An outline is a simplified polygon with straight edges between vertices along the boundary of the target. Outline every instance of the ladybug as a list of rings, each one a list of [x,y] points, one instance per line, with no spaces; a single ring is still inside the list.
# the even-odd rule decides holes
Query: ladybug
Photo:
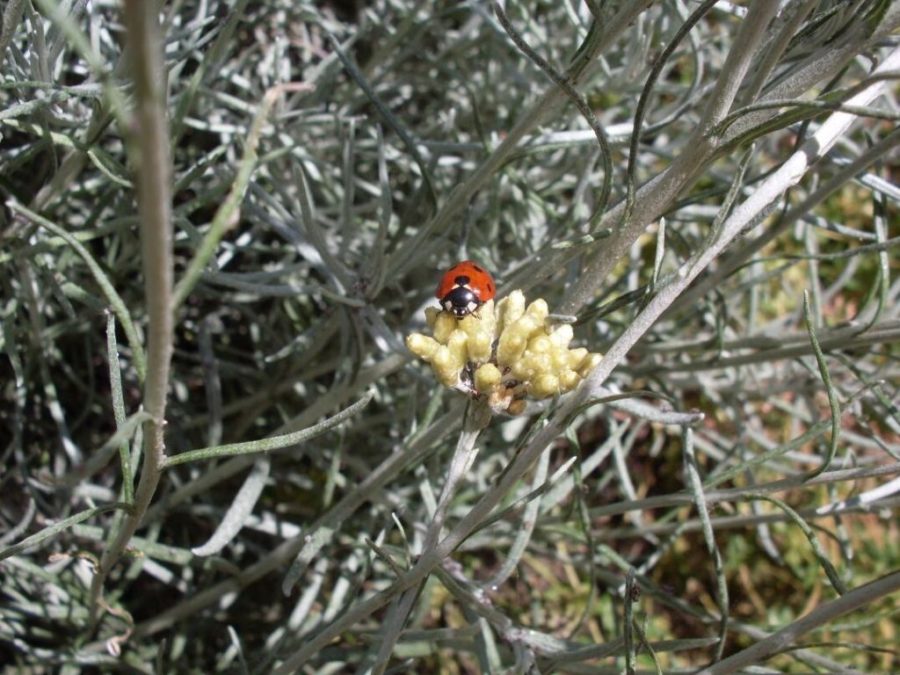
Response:
[[[435,295],[439,300],[443,310],[454,314],[457,318],[461,318],[476,311],[483,303],[495,297],[496,289],[494,281],[489,272],[471,260],[465,260],[454,265],[444,274],[436,290]]]

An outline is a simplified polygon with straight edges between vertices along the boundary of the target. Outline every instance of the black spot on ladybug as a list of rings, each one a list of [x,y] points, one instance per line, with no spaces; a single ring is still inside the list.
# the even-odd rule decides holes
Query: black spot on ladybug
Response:
[[[485,272],[483,268],[482,268],[476,264],[473,264],[472,266],[476,271],[480,273],[484,273]]]
[[[493,292],[494,290],[494,284],[490,281],[488,281],[487,284],[487,288],[489,292]]]
[[[454,282],[456,285],[465,286],[470,283],[470,278],[465,275],[460,275],[455,278]]]

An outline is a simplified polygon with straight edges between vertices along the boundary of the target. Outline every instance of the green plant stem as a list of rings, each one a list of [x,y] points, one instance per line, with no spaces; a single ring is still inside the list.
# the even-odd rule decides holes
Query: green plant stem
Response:
[[[123,300],[102,268],[85,246],[80,243],[72,234],[41,215],[13,201],[6,202],[11,210],[20,213],[31,221],[55,234],[64,240],[80,256],[87,266],[121,325],[132,351],[132,358],[139,380],[143,381],[146,374],[146,359],[143,347],[129,312]]]
[[[189,597],[137,627],[136,634],[149,635],[166,629],[176,622],[187,619],[203,608],[215,603],[224,594],[240,590],[281,566],[294,561],[281,587],[288,593],[311,561],[339,527],[364,503],[407,468],[422,462],[432,447],[461,420],[461,412],[455,405],[450,411],[439,418],[400,451],[392,454],[369,474],[354,490],[349,492],[333,507],[321,516],[299,535],[287,540],[255,563],[242,570],[238,575],[232,576]]]
[[[433,552],[437,545],[446,520],[447,512],[460,483],[473,463],[477,453],[476,441],[491,419],[491,412],[484,401],[475,401],[470,403],[465,415],[465,419],[440,497],[431,521],[428,526],[423,547],[424,555]],[[385,670],[390,660],[392,651],[408,618],[413,606],[421,591],[425,578],[422,582],[407,589],[392,606],[383,623],[379,650],[372,671],[374,675],[381,675]]]
[[[521,114],[517,123],[509,130],[501,143],[463,182],[452,191],[447,200],[418,236],[413,238],[392,255],[387,267],[399,276],[418,263],[416,256],[426,238],[435,232],[444,232],[479,190],[483,189],[486,184],[514,153],[525,136],[549,117],[566,98],[565,92],[553,83],[529,109]],[[627,29],[652,2],[648,0],[641,0],[624,4],[620,11],[606,24],[596,40],[590,41],[565,72],[563,77],[575,86],[584,79],[589,66],[594,59]]]
[[[900,128],[896,128],[845,166],[839,168],[832,176],[798,204],[794,206],[781,218],[766,231],[734,251],[722,265],[696,284],[673,305],[673,311],[695,303],[711,289],[719,285],[740,266],[744,264],[778,236],[788,230],[791,226],[855,176],[877,162],[900,143]]]
[[[313,87],[304,83],[287,83],[270,88],[264,96],[247,136],[244,153],[239,165],[233,184],[225,200],[217,210],[208,230],[187,269],[175,288],[173,300],[173,312],[182,304],[196,284],[216,250],[223,236],[238,223],[240,215],[240,206],[258,159],[257,149],[264,125],[276,100],[285,92],[309,91]]]
[[[693,429],[685,424],[682,430],[682,441],[684,449],[684,463],[686,482],[694,500],[707,550],[713,562],[714,570],[714,581],[716,585],[716,600],[720,614],[719,637],[713,661],[721,660],[726,642],[730,600],[727,586],[723,559],[715,538],[699,468],[694,448]]]
[[[740,29],[695,133],[685,146],[685,151],[661,174],[643,186],[635,195],[633,210],[629,214],[624,200],[609,210],[599,225],[599,229],[617,226],[612,237],[595,247],[582,274],[569,290],[560,311],[567,314],[576,314],[593,296],[614,266],[643,232],[646,225],[659,217],[683,189],[695,181],[713,156],[721,139],[712,135],[714,128],[728,112],[740,85],[754,58],[757,49],[764,36],[765,28],[778,9],[778,3],[765,0],[752,5]]]
[[[720,661],[707,669],[700,671],[701,675],[719,675],[736,672],[749,665],[757,664],[795,644],[798,638],[816,628],[827,623],[840,616],[900,590],[900,572],[895,572],[852,590],[832,601],[820,605],[810,613],[749,647]]]
[[[110,375],[110,386],[112,403],[117,432],[122,431],[127,422],[121,374],[121,370],[119,366],[118,347],[115,332],[115,317],[111,314],[107,315],[107,351]],[[134,490],[133,477],[131,469],[130,441],[126,439],[119,444],[120,463],[122,474],[122,498],[125,503],[132,504],[134,499]]]
[[[814,478],[828,469],[836,454],[840,435],[841,410],[836,391],[831,379],[825,356],[817,337],[811,314],[808,292],[804,292],[803,310],[809,337],[828,398],[831,415],[831,435],[828,452],[822,464],[813,471],[809,477]]]
[[[116,510],[125,510],[129,508],[129,504],[122,502],[114,502],[85,510],[48,526],[36,533],[13,545],[0,549],[0,560],[19,554],[45,541],[54,537],[70,527],[103,513]]]
[[[344,410],[318,424],[285,435],[275,436],[255,441],[214,446],[185,452],[166,458],[163,463],[163,468],[194,461],[240,455],[248,455],[272,451],[296,445],[327,431],[339,425],[362,410],[373,398],[375,392],[369,392],[361,399]]]
[[[126,0],[123,9],[128,47],[130,51],[135,100],[129,152],[136,175],[137,199],[148,322],[147,331],[147,372],[143,393],[143,408],[152,417],[144,425],[144,446],[141,476],[135,494],[134,507],[104,552],[91,586],[89,604],[91,615],[95,619],[104,581],[140,524],[158,485],[165,456],[164,434],[166,405],[173,337],[173,273],[171,215],[171,193],[172,171],[165,106],[164,73],[156,3],[139,0]]]

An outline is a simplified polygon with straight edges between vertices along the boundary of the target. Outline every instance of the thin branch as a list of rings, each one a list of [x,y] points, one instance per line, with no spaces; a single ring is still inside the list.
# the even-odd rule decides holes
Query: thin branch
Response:
[[[801,636],[843,615],[860,608],[900,590],[900,572],[895,572],[852,590],[832,601],[820,605],[810,613],[751,646],[701,671],[698,675],[722,675],[738,671],[748,666],[758,664],[794,645]]]
[[[627,220],[622,221],[628,210],[627,200],[623,200],[609,210],[600,225],[600,229],[616,227],[612,237],[593,247],[593,252],[580,276],[568,290],[560,312],[568,314],[577,314],[583,306],[589,302],[615,265],[643,232],[646,225],[659,217],[671,204],[678,194],[695,180],[714,153],[720,139],[711,135],[716,124],[726,115],[743,78],[753,60],[767,25],[777,10],[779,3],[771,0],[752,4],[730,51],[696,131],[685,145],[684,150],[665,171],[643,186],[635,194],[633,209]]]
[[[264,125],[277,99],[286,92],[308,91],[312,89],[311,85],[293,82],[274,86],[267,91],[253,120],[244,145],[244,155],[239,163],[233,183],[226,198],[216,211],[208,230],[189,264],[187,269],[175,288],[173,299],[173,312],[182,304],[200,278],[224,235],[238,223],[240,216],[240,207],[253,172],[257,165],[258,154],[257,149]]]
[[[434,232],[445,232],[475,194],[481,190],[517,149],[525,136],[541,124],[566,96],[561,89],[554,84],[527,110],[523,111],[514,127],[509,130],[501,143],[451,194],[432,219],[422,229],[420,235],[413,238],[392,255],[386,267],[398,275],[404,274],[411,267],[417,264],[416,254],[427,236]],[[594,41],[590,43],[567,70],[564,76],[569,82],[576,82],[580,80],[588,66],[631,25],[634,20],[652,4],[654,0],[636,0],[622,5],[621,9],[607,24]]]
[[[287,434],[265,438],[261,440],[214,446],[189,451],[167,457],[163,463],[163,468],[169,468],[173,466],[189,462],[233,456],[242,456],[274,451],[295,446],[338,426],[358,413],[365,408],[375,395],[374,391],[367,394],[361,399],[349,407],[313,426]]]
[[[134,507],[104,552],[91,585],[89,605],[92,617],[96,615],[104,581],[140,524],[156,490],[165,456],[165,416],[173,338],[173,271],[171,205],[172,164],[166,118],[163,57],[156,2],[126,0],[123,9],[128,44],[131,51],[135,104],[129,149],[136,175],[137,197],[148,321],[147,372],[143,395],[143,408],[152,418],[144,424],[144,446],[142,472],[135,494]]]
[[[605,211],[611,191],[612,179],[612,168],[611,151],[606,132],[583,96],[575,89],[567,78],[557,73],[555,69],[526,42],[522,36],[513,26],[500,3],[495,0],[493,4],[494,11],[504,29],[519,49],[552,81],[557,85],[574,104],[593,131],[599,144],[603,169],[603,183],[594,214],[590,220],[591,229]]]

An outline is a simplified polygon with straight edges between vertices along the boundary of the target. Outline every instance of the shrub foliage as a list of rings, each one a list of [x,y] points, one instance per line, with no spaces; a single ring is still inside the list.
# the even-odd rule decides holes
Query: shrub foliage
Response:
[[[0,511],[0,660],[33,673],[116,667],[143,672],[679,672],[725,673],[759,664],[782,671],[896,671],[900,467],[897,131],[900,7],[885,0],[714,2],[309,2],[8,0],[2,14],[0,97],[2,460]],[[442,270],[467,257],[493,270],[500,298],[517,289],[549,306],[548,326],[571,325],[577,348],[605,356],[574,392],[529,404],[521,415],[491,414],[482,400],[445,387],[405,347],[406,336],[422,330]]]

